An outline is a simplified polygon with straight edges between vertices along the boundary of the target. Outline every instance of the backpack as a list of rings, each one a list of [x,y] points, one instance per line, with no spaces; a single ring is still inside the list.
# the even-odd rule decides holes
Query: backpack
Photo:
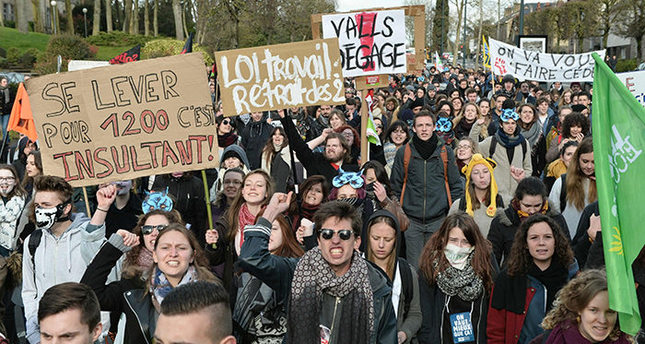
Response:
[[[452,201],[448,179],[448,170],[447,172],[448,165],[448,161],[447,150],[445,144],[441,148],[440,155],[443,162],[444,178],[445,186],[447,194],[448,202],[448,206],[452,205]],[[411,158],[411,149],[409,141],[405,146],[404,157],[404,177],[401,195],[399,204],[403,204],[404,195],[407,184],[409,163]]]
[[[560,212],[562,213],[566,207],[567,201],[567,197],[566,199],[567,194],[566,183],[566,173],[565,173],[560,176],[562,181],[560,195],[559,199],[560,201]]]
[[[411,268],[405,259],[401,258],[398,258],[399,269],[401,273],[402,289],[402,294],[405,296],[404,301],[404,309],[403,316],[405,317],[408,313],[410,306],[412,300],[414,296],[413,282],[413,278]]]
[[[493,154],[495,153],[496,147],[498,142],[495,136],[492,136],[491,142],[489,148],[489,158],[493,159]],[[527,143],[526,139],[521,141],[522,151],[522,162],[525,159],[527,150]]]
[[[41,241],[42,235],[43,234],[42,230],[38,229],[37,229],[33,231],[29,237],[28,244],[28,249],[31,256],[31,260],[33,268],[34,274],[34,281],[35,279],[35,253]]]

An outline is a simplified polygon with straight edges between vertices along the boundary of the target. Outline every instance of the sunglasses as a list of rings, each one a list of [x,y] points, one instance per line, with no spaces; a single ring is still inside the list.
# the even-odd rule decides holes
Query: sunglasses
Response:
[[[228,125],[230,124],[230,120],[226,119],[227,120],[223,120],[222,123],[224,125]]]
[[[322,238],[326,240],[331,240],[334,235],[334,233],[338,233],[339,238],[345,241],[350,239],[353,233],[352,230],[346,230],[348,229],[333,231],[335,230],[329,229],[322,229],[318,232]]]
[[[160,232],[168,226],[166,225],[143,225],[141,228],[143,234],[146,235],[151,234],[155,229]]]

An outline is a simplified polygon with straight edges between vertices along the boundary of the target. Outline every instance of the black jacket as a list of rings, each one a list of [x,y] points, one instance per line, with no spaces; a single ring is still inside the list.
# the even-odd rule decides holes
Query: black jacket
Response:
[[[252,119],[244,128],[241,133],[241,144],[244,148],[250,164],[251,170],[260,168],[262,151],[267,142],[270,137],[273,127],[271,124],[267,123],[265,119],[255,122]]]
[[[102,311],[109,311],[118,314],[125,313],[126,319],[124,343],[142,343],[151,344],[158,315],[152,304],[150,294],[144,294],[145,281],[138,279],[123,279],[106,285],[108,275],[124,252],[108,241],[97,254],[86,270],[80,282],[90,286],[94,291],[98,298]]]
[[[308,175],[323,175],[331,186],[333,178],[339,173],[321,153],[313,153],[302,139],[290,118],[285,117],[280,120],[287,136],[289,140],[289,144],[296,154],[297,157],[307,171]],[[349,171],[353,172],[358,171],[358,166],[354,164],[344,163],[342,165],[342,169],[347,172]]]
[[[574,251],[575,257],[581,268],[589,268],[587,262],[588,258],[592,258],[590,264],[596,268],[604,266],[604,257],[601,250],[601,257],[592,257],[591,247],[593,246],[587,233],[590,223],[590,217],[593,215],[599,216],[599,209],[598,202],[596,201],[586,206],[581,214],[576,233],[572,242],[572,246]],[[595,239],[598,240],[602,243],[603,242],[599,231]]]
[[[260,279],[276,292],[278,299],[283,300],[288,300],[291,288],[291,284],[296,266],[299,260],[298,258],[289,258],[271,255],[268,248],[270,224],[265,218],[260,218],[256,226],[247,226],[245,233],[245,239],[238,262],[239,267]],[[391,300],[391,289],[388,279],[381,270],[368,263],[368,272],[373,291],[374,309],[374,330],[369,343],[386,343],[391,344],[396,343],[397,334],[396,319]],[[321,307],[333,307],[333,304],[322,304]],[[334,298],[322,298],[326,300]]]
[[[498,213],[492,221],[487,238],[492,244],[494,253],[498,264],[501,264],[503,257],[505,266],[508,259],[515,235],[515,234],[521,223],[516,210],[510,204],[502,213]],[[569,237],[567,224],[563,216],[559,213],[551,208],[548,208],[546,215],[550,217],[559,225],[562,232],[567,238]]]

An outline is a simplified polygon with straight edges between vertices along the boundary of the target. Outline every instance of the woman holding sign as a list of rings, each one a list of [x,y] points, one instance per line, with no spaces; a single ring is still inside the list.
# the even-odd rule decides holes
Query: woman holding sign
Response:
[[[419,291],[421,299],[421,308],[424,320],[417,337],[420,343],[486,343],[486,324],[488,301],[493,281],[498,269],[495,259],[493,259],[490,244],[482,235],[472,217],[462,212],[448,216],[437,231],[426,244],[421,254],[419,265]]]

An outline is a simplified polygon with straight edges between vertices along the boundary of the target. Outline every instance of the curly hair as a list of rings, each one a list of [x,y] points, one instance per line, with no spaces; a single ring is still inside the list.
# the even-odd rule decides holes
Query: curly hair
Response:
[[[444,251],[449,239],[449,232],[456,227],[462,230],[465,237],[471,245],[475,248],[471,263],[475,272],[482,280],[484,284],[486,292],[490,292],[493,281],[493,273],[491,256],[492,248],[490,242],[484,238],[473,218],[464,212],[461,211],[454,214],[448,215],[441,225],[438,231],[434,233],[425,245],[420,256],[419,263],[419,269],[430,285],[435,284],[438,274],[449,267],[449,262],[445,256]],[[437,269],[434,266],[434,261],[438,261]]]
[[[529,252],[527,240],[529,230],[533,225],[544,222],[551,228],[555,241],[554,255],[566,268],[574,262],[574,256],[567,237],[564,235],[563,231],[560,227],[551,217],[541,214],[536,214],[531,216],[523,222],[517,230],[515,234],[509,257],[508,266],[508,274],[511,276],[517,276],[526,274],[533,259]]]
[[[571,138],[570,130],[572,126],[577,126],[582,128],[582,133],[586,135],[589,131],[589,122],[588,118],[581,114],[576,112],[575,112],[566,116],[562,122],[562,129],[561,133],[563,138]]]
[[[553,307],[545,317],[542,322],[542,327],[547,330],[552,329],[557,325],[563,322],[569,321],[575,323],[580,312],[582,312],[595,296],[599,293],[608,290],[606,270],[592,270],[582,272],[568,283],[559,291]],[[619,338],[621,334],[620,328],[616,323],[613,329],[609,335],[609,339],[613,341]]]

